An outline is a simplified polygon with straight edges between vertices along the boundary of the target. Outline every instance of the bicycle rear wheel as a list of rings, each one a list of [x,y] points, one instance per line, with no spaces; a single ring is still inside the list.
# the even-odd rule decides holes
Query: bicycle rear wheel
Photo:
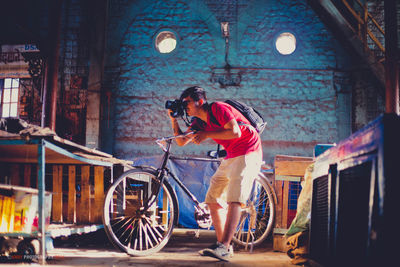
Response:
[[[151,254],[159,251],[166,245],[172,233],[173,228],[176,224],[178,219],[178,204],[174,190],[167,181],[164,181],[157,196],[152,193],[156,187],[160,185],[156,177],[156,172],[151,169],[133,169],[122,174],[113,184],[109,189],[105,198],[103,217],[103,222],[105,231],[113,245],[130,255],[137,256],[142,256]],[[145,204],[152,196],[155,197],[155,201],[146,209],[144,208]]]
[[[237,230],[233,238],[233,242],[239,245],[247,247],[248,246],[256,246],[261,244],[265,240],[272,230],[275,213],[274,198],[266,180],[261,177],[257,177],[253,183],[252,191],[251,192],[245,208],[243,208]]]

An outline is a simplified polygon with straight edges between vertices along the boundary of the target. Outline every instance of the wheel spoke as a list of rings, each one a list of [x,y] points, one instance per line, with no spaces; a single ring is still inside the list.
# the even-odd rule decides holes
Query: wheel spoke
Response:
[[[127,225],[122,233],[120,234],[121,238],[124,236],[125,236],[125,234],[130,230],[135,228],[132,226],[132,223],[129,223],[129,225]],[[129,237],[129,235],[125,238],[124,243],[126,243]],[[134,222],[135,219],[133,217],[131,222]],[[122,229],[122,228],[123,227],[119,228]]]
[[[137,248],[137,244],[138,240],[136,237],[134,240],[134,245],[133,250],[136,250]],[[136,230],[137,228],[135,228],[136,232],[137,232],[137,230]],[[137,233],[136,233],[136,234],[137,234]]]
[[[125,241],[127,244],[129,248],[130,248],[132,241],[133,233],[134,233],[136,228],[135,225],[136,225],[138,220],[136,218],[132,223],[131,231],[130,232]]]
[[[238,228],[239,229],[237,233],[237,238],[240,239],[241,239],[242,234],[242,230],[243,230],[246,219],[246,213],[245,213],[243,214],[242,214]]]
[[[163,236],[161,233],[160,235],[160,233],[156,228],[155,226],[153,229],[155,233],[159,236],[159,240],[161,240]],[[148,220],[150,219],[146,218],[147,221],[150,221]]]
[[[148,248],[147,244],[148,245],[149,243],[151,249],[153,247],[153,243],[151,241],[150,236],[148,232],[149,226],[150,225],[146,223],[144,226],[145,226],[144,229],[144,231],[146,239],[146,248]]]
[[[127,218],[126,216],[118,216],[120,217],[116,217],[111,220],[112,222],[115,221],[117,222],[113,223],[111,223],[115,225],[116,224],[117,224]]]
[[[147,227],[149,232],[151,235],[154,241],[155,241],[158,245],[159,241],[156,237],[153,232],[153,228],[148,224],[146,224]]]
[[[125,219],[121,220],[120,221],[120,222],[125,220],[125,221],[117,230],[117,232],[124,228],[126,225],[130,223],[130,221],[134,220],[134,218],[130,217],[126,217],[126,221]],[[117,226],[119,222],[117,223],[112,225],[113,228],[117,228]]]
[[[143,225],[142,220],[138,221],[140,222],[140,225],[139,232],[140,230],[139,235],[140,237],[139,238],[140,250],[143,250]]]

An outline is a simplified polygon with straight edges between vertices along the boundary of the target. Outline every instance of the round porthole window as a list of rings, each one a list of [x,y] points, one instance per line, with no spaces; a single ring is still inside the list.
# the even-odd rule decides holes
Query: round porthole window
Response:
[[[280,54],[285,55],[289,55],[293,53],[295,51],[296,47],[296,39],[294,35],[288,32],[283,32],[285,33],[281,33],[277,38],[275,44],[276,48]]]
[[[174,50],[175,50],[177,44],[177,40],[176,36],[173,32],[169,31],[161,31],[156,37],[155,42],[155,46],[158,52],[163,53],[170,53]]]

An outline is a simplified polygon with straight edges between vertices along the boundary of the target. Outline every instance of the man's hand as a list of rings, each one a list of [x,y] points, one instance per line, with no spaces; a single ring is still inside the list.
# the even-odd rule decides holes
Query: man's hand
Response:
[[[199,144],[208,138],[207,132],[202,131],[198,131],[198,132],[193,133],[193,135],[189,136],[192,138],[192,142],[196,144]]]
[[[172,128],[175,136],[183,134],[183,133],[179,126],[177,118],[171,116],[171,110],[167,110],[167,113],[171,121]],[[177,138],[175,139],[176,143],[180,146],[183,146],[191,142],[192,140],[192,134],[186,135],[188,136]],[[189,132],[189,128],[188,131],[186,132]]]
[[[171,110],[169,109],[167,109],[167,113],[168,117],[172,120],[170,121],[176,120],[176,118],[172,117],[171,112]]]

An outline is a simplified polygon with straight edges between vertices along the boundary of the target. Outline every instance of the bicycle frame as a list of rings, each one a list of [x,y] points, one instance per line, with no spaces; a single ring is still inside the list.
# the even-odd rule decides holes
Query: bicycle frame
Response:
[[[155,198],[158,194],[162,184],[166,176],[172,178],[185,193],[191,199],[195,205],[196,209],[204,213],[208,213],[204,208],[200,206],[200,202],[197,199],[185,185],[181,182],[179,178],[170,171],[167,166],[168,161],[171,157],[170,151],[172,140],[186,136],[194,132],[190,132],[175,136],[171,136],[162,138],[156,140],[156,143],[163,149],[164,153],[160,166],[157,170],[157,179],[159,182],[159,184],[152,193],[151,197],[144,205],[144,212],[153,204],[156,199]],[[219,161],[217,160],[207,159],[203,158],[198,160],[213,161]],[[184,158],[187,159],[197,159],[195,158]],[[163,144],[165,141],[166,145]]]
[[[220,159],[197,158],[193,157],[182,157],[172,156],[170,152],[171,146],[172,141],[177,138],[185,137],[193,133],[193,132],[186,133],[174,136],[170,136],[155,140],[156,142],[162,149],[164,153],[160,166],[156,171],[159,184],[152,193],[152,197],[144,204],[144,212],[153,204],[155,200],[155,196],[158,195],[159,191],[164,180],[166,176],[172,178],[189,198],[192,200],[197,210],[204,214],[209,213],[204,208],[199,205],[201,204],[189,189],[184,185],[180,179],[169,170],[167,166],[168,160],[171,158],[187,160],[197,160],[215,162],[220,162]],[[277,197],[275,191],[272,186],[272,182],[264,173],[260,172],[258,176],[266,181],[273,196],[274,203],[277,203]]]
[[[189,132],[179,135],[166,137],[156,140],[156,143],[160,146],[161,146],[165,153],[165,155],[162,162],[162,168],[166,166],[168,159],[173,157],[173,158],[185,160],[198,160],[205,161],[220,162],[219,157],[213,158],[214,159],[206,158],[184,157],[171,156],[169,151],[171,143],[172,140],[180,137],[184,137],[193,133],[194,132]],[[259,174],[259,177],[267,181],[267,183],[270,188],[274,198],[275,203],[277,203],[277,198],[275,190],[273,189],[272,182],[268,177],[266,174],[274,174],[267,171],[263,171],[261,170]],[[220,146],[219,144],[216,153],[218,156],[220,150]],[[164,141],[168,142],[167,143],[167,147],[166,147],[161,144]],[[179,180],[179,179],[175,177],[174,180]],[[209,151],[209,155],[210,153],[212,151]],[[177,183],[181,183],[180,181]],[[190,191],[189,194],[191,194]]]

